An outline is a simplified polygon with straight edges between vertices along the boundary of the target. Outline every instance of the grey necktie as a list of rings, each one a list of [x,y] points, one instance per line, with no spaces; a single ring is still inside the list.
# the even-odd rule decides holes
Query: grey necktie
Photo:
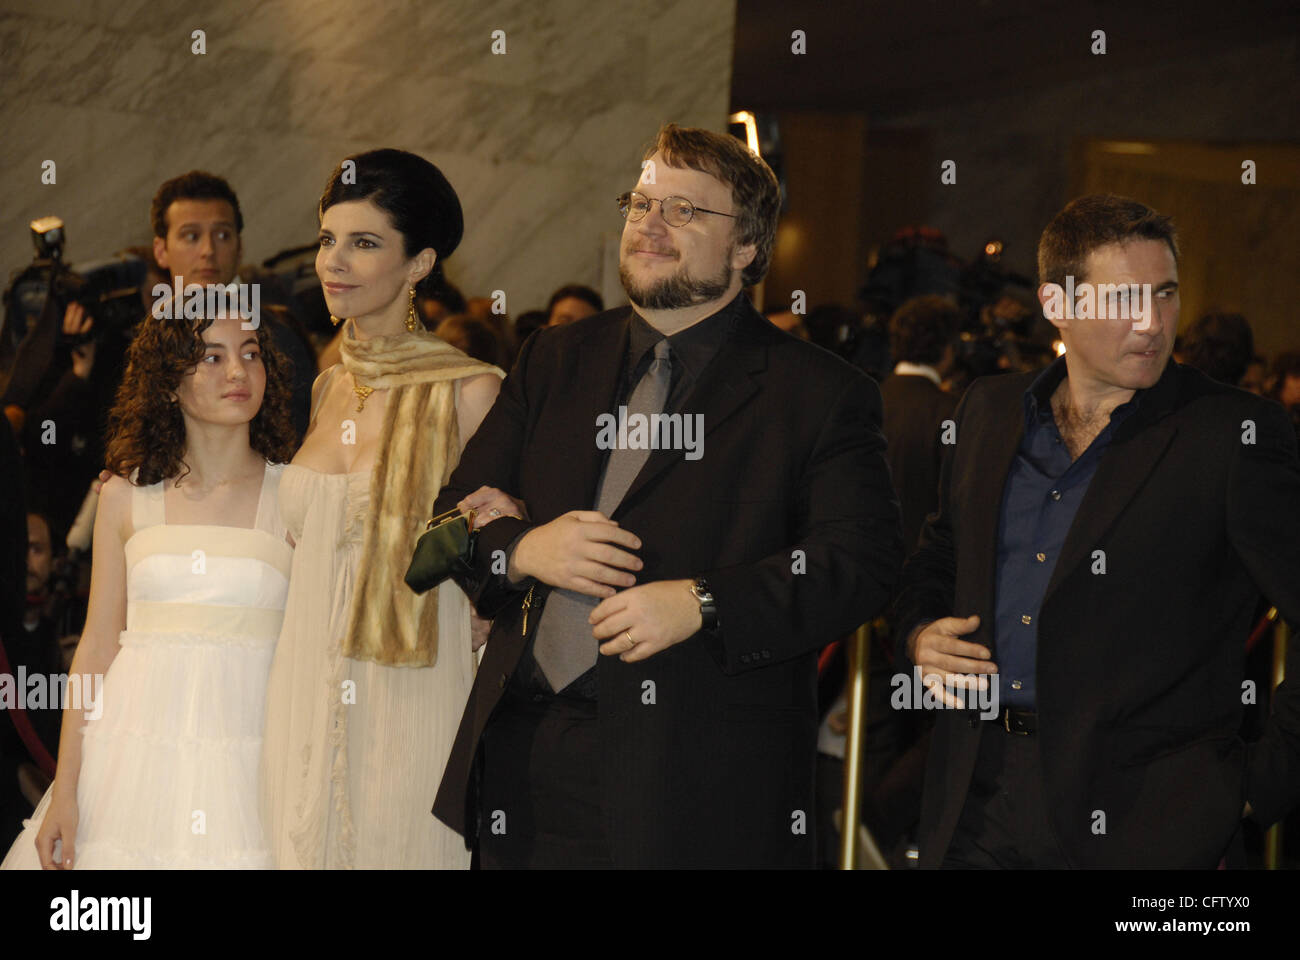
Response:
[[[554,691],[562,690],[596,663],[599,643],[593,638],[588,616],[601,599],[572,591],[557,588],[547,596],[538,625],[534,645],[534,656]],[[617,447],[610,452],[598,491],[595,509],[609,517],[619,504],[649,456],[649,449],[625,449]],[[650,415],[662,413],[668,396],[671,373],[670,348],[666,339],[661,339],[654,348],[654,360],[637,384],[626,404],[629,421],[634,414]]]

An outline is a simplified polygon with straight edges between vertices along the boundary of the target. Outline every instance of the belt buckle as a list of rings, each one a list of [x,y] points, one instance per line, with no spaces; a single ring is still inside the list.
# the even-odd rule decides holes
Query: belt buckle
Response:
[[[1012,729],[1011,720],[1012,708],[1009,707],[1004,710],[1003,718],[1004,724],[1004,729],[1010,734],[1016,735],[1029,736],[1030,732],[1026,730],[1022,730]]]

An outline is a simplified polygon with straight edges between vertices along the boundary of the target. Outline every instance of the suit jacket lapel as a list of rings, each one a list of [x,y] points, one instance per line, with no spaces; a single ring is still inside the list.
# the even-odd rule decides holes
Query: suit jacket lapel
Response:
[[[630,306],[593,331],[579,343],[577,373],[569,387],[569,409],[560,422],[577,429],[578,441],[575,446],[566,436],[557,449],[571,450],[571,457],[557,457],[554,462],[562,475],[558,489],[574,489],[572,478],[576,476],[581,482],[581,504],[570,509],[591,510],[595,503],[603,452],[596,447],[598,417],[609,413],[628,348]]]
[[[1104,452],[1078,510],[1044,596],[1044,606],[1058,586],[1081,561],[1088,561],[1100,540],[1144,484],[1176,433],[1177,428],[1173,420],[1168,418],[1138,432],[1125,442],[1115,442]]]
[[[702,415],[706,451],[709,436],[758,391],[754,375],[766,368],[766,330],[759,326],[768,322],[747,304],[734,332],[722,345],[683,404],[681,412],[684,416]],[[653,450],[614,513],[615,517],[670,465],[684,459],[685,450]]]
[[[1102,456],[1069,532],[1043,599],[1045,605],[1053,592],[1081,561],[1089,559],[1096,545],[1145,483],[1177,431],[1176,420],[1165,415],[1175,407],[1177,399],[1176,364],[1171,360],[1156,385],[1149,389],[1131,419],[1122,424]]]

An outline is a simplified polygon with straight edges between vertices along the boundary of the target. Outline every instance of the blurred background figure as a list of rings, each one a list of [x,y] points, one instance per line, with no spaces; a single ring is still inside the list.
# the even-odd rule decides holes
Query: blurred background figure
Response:
[[[925,516],[936,508],[939,470],[946,426],[951,423],[958,399],[940,387],[941,381],[953,366],[954,346],[964,316],[951,297],[932,294],[907,299],[890,317],[888,351],[895,363],[881,384],[886,457],[902,513],[905,553],[914,552]],[[890,708],[891,678],[896,671],[888,619],[877,620],[870,666],[866,744],[862,774],[862,818],[888,863],[895,867],[907,864],[907,848],[918,820],[932,715],[924,711],[901,711]],[[842,758],[846,716],[843,688],[843,657],[836,657],[823,677],[823,687],[834,678],[834,702],[825,715],[819,737],[819,805],[826,816],[838,807],[842,793]],[[835,847],[823,846],[824,866],[834,864]]]
[[[66,671],[59,647],[71,614],[67,584],[61,581],[61,571],[56,564],[55,542],[48,518],[40,513],[27,513],[27,558],[24,607],[19,626],[4,631],[4,656],[15,685],[25,676],[51,677]],[[61,718],[61,703],[38,708],[29,703],[20,713],[7,707],[0,711],[0,843],[9,843],[20,832],[22,819],[29,816],[50,782],[58,747]]]
[[[535,331],[547,325],[548,315],[546,311],[540,310],[528,310],[518,316],[515,325],[515,333],[517,342],[521,346],[526,339]]]
[[[954,343],[963,317],[955,304],[945,296],[929,295],[910,299],[897,310],[889,322],[890,345],[894,363],[893,372],[881,384],[884,430],[889,444],[887,454],[895,489],[901,501],[905,550],[909,553],[915,548],[924,517],[935,508],[944,423],[952,417],[958,400],[939,386],[953,365]]]
[[[499,366],[502,349],[496,333],[488,323],[468,315],[446,316],[433,331],[441,339],[474,358]]]
[[[1203,315],[1191,324],[1180,338],[1180,354],[1182,362],[1198,369],[1213,379],[1234,386],[1239,386],[1255,358],[1253,333],[1250,324],[1242,314],[1211,312]]]
[[[1281,403],[1288,411],[1296,428],[1297,438],[1300,439],[1300,350],[1288,350],[1278,354],[1274,361],[1267,395]]]
[[[433,289],[423,293],[417,292],[417,308],[426,328],[432,331],[448,316],[463,314],[467,311],[466,299],[459,289],[443,276]]]
[[[1255,354],[1251,359],[1239,384],[1241,388],[1261,396],[1265,395],[1269,380],[1268,364],[1265,358]]]
[[[603,300],[599,293],[589,287],[578,284],[568,284],[555,291],[549,299],[546,310],[548,316],[547,325],[556,326],[576,321],[604,310]]]

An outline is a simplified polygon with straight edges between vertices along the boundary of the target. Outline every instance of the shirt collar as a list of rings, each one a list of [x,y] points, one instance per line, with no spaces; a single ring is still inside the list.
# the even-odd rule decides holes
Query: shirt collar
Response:
[[[694,379],[698,380],[705,368],[739,321],[745,300],[742,292],[719,310],[700,321],[668,337],[674,361],[682,364]],[[629,357],[631,365],[629,369],[635,369],[641,358],[665,337],[636,312],[632,310],[630,324]]]
[[[1038,375],[1026,390],[1024,396],[1024,406],[1027,430],[1035,421],[1042,422],[1052,418],[1051,397],[1068,372],[1065,355],[1060,355]],[[1139,406],[1146,389],[1138,389],[1130,400],[1116,407],[1111,413],[1109,424],[1116,426],[1129,417]]]
[[[941,385],[941,380],[937,371],[934,367],[926,364],[914,364],[904,361],[899,361],[895,366],[893,372],[897,375],[910,375],[923,376],[931,380],[936,386]]]

